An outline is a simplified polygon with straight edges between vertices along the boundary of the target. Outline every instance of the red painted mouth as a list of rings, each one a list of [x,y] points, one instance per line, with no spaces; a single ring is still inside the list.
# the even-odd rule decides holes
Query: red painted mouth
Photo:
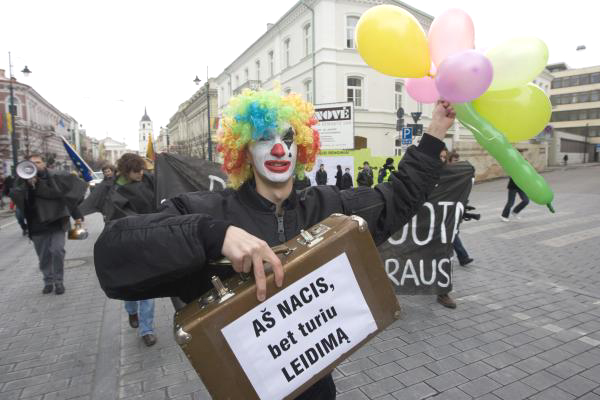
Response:
[[[280,160],[269,160],[264,163],[266,169],[272,172],[277,173],[284,173],[288,171],[290,167],[291,163],[292,162]]]

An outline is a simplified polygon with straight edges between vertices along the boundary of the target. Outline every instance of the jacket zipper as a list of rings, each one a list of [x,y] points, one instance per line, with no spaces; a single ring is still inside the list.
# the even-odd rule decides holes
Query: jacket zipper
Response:
[[[284,243],[286,240],[284,226],[284,222],[283,211],[280,216],[276,215],[278,226],[278,236],[280,243]]]

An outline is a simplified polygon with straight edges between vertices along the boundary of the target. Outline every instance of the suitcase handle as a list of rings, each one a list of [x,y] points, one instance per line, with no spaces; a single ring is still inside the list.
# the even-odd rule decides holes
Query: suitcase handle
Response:
[[[278,245],[271,248],[273,252],[277,255],[287,256],[293,252],[297,248],[291,248],[284,244]],[[223,258],[210,262],[209,265],[214,266],[231,266],[232,264],[230,260],[224,257]]]

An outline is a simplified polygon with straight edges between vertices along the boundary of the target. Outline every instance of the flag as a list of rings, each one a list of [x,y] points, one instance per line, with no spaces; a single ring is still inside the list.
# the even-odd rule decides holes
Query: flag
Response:
[[[148,137],[148,140],[146,152],[146,158],[147,158],[153,161],[155,160],[155,154],[152,137],[152,136],[151,132]]]
[[[63,136],[59,136],[62,140],[66,151],[72,160],[77,169],[82,173],[83,178],[87,183],[94,179],[94,176],[92,170],[82,158],[78,154],[71,146],[68,142]]]
[[[6,120],[7,132],[10,136],[12,133],[12,115],[9,113],[6,114]]]

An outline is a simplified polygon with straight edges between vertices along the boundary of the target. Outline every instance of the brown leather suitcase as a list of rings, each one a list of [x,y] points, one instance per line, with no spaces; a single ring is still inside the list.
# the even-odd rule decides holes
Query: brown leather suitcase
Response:
[[[274,249],[281,257],[285,274],[283,287],[277,289],[272,272],[267,277],[267,300],[258,303],[253,279],[247,275],[238,275],[222,282],[216,277],[212,277],[215,288],[176,312],[174,319],[175,340],[179,344],[214,399],[263,399],[294,398],[333,369],[368,340],[400,317],[400,307],[385,271],[381,259],[364,220],[360,217],[334,214],[297,237]]]

